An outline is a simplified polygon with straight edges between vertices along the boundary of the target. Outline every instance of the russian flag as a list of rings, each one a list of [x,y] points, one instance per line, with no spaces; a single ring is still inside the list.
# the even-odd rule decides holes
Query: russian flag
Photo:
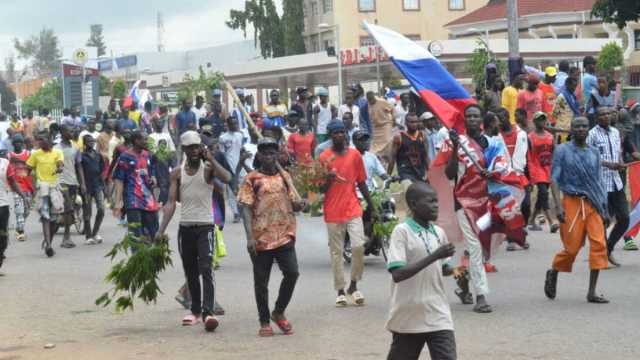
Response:
[[[467,92],[428,50],[402,35],[386,28],[363,21],[364,27],[384,50],[397,68],[410,83],[431,110],[448,129],[454,128],[462,133],[464,129],[463,110],[467,105],[475,102]]]
[[[134,101],[140,106],[139,84],[140,86],[141,80],[137,80],[132,87],[130,91],[130,94],[125,99],[123,103],[123,107],[130,108]]]

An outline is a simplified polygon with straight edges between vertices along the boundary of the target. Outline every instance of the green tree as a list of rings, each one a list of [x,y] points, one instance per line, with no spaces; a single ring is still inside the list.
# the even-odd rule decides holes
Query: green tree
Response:
[[[254,32],[254,39],[255,45],[260,45],[261,54],[264,58],[285,56],[285,48],[284,33],[281,19],[277,13],[273,0],[246,0],[244,10],[230,10],[230,18],[225,24],[232,29],[241,29],[246,39],[248,25],[252,25]]]
[[[0,107],[3,112],[11,112],[15,111],[15,101],[16,99],[15,94],[8,85],[8,83],[0,76],[0,88],[1,102]]]
[[[304,39],[302,35],[304,31],[303,1],[297,0],[283,0],[283,11],[282,22],[284,35],[285,53],[287,55],[292,55],[301,54],[306,53]]]
[[[193,77],[188,73],[184,75],[183,82],[178,91],[178,102],[180,103],[185,99],[189,99],[193,100],[195,96],[201,93],[205,93],[207,97],[215,88],[222,88],[223,75],[219,72],[206,72],[201,65],[199,68],[199,73],[197,77]]]
[[[109,96],[110,94],[111,81],[105,76],[100,74],[99,79],[99,88],[100,96]]]
[[[605,74],[609,80],[612,80],[614,75],[614,71],[618,68],[622,67],[624,63],[624,59],[623,50],[616,42],[611,42],[606,44],[602,47],[599,55],[597,61],[596,67],[598,72]]]
[[[87,41],[86,46],[95,47],[97,48],[97,53],[98,57],[102,56],[106,54],[106,46],[103,35],[103,26],[100,24],[91,24],[90,27],[90,36]]]
[[[602,18],[605,22],[617,24],[620,29],[624,28],[628,22],[638,21],[640,18],[640,1],[636,0],[597,0],[592,7],[591,16],[593,17]]]
[[[486,74],[486,65],[492,62],[498,67],[498,75],[506,73],[506,64],[498,59],[483,40],[479,39],[477,42],[477,47],[473,52],[467,63],[466,70],[472,74],[473,83],[476,89],[477,90],[485,88]]]
[[[14,46],[18,54],[19,58],[31,61],[31,65],[34,71],[40,75],[48,75],[59,70],[61,54],[59,47],[59,41],[53,30],[54,29],[43,28],[38,35],[32,35],[29,39],[22,41],[16,38],[14,40]]]
[[[63,107],[63,95],[62,84],[58,78],[55,78],[45,84],[33,95],[26,97],[22,102],[22,109],[23,113],[28,113],[35,110],[39,111],[43,109],[59,109]]]
[[[111,95],[113,98],[122,99],[126,96],[127,86],[125,81],[121,79],[118,79],[113,82],[111,89]]]

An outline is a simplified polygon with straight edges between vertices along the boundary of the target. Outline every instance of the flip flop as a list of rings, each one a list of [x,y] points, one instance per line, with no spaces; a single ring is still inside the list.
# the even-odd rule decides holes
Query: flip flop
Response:
[[[291,325],[287,319],[276,320],[272,313],[271,318],[271,320],[276,324],[283,333],[285,335],[293,335],[293,330]]]
[[[609,300],[605,298],[601,295],[600,296],[594,295],[592,296],[587,296],[587,301],[590,303],[601,304],[605,304],[609,303]]]
[[[271,337],[274,335],[272,327],[269,325],[262,325],[260,329],[258,335],[261,337]]]
[[[552,300],[555,299],[556,295],[557,285],[557,272],[556,272],[551,269],[549,269],[546,274],[544,289],[545,294],[548,298]]]
[[[467,305],[474,304],[473,297],[472,293],[466,292],[466,293],[461,289],[456,289],[454,292],[459,298],[462,304]]]

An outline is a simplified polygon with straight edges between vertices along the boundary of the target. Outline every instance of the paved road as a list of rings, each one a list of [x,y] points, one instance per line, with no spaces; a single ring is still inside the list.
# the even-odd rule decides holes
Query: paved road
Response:
[[[208,334],[200,327],[184,328],[179,325],[184,312],[172,298],[183,280],[180,260],[175,253],[174,267],[161,275],[161,287],[165,292],[156,305],[148,306],[138,303],[135,311],[119,314],[93,305],[95,298],[108,288],[102,281],[110,263],[102,257],[123,232],[108,215],[103,231],[106,243],[95,246],[81,246],[81,236],[73,237],[80,246],[70,250],[56,248],[57,256],[48,260],[40,250],[39,227],[33,216],[29,221],[28,242],[21,243],[11,242],[0,285],[0,359],[179,359],[384,359],[391,337],[383,328],[387,311],[388,277],[381,259],[368,257],[362,289],[367,298],[367,307],[339,309],[332,307],[335,297],[332,288],[325,229],[320,219],[299,217],[299,239],[297,245],[301,275],[288,315],[297,332],[293,337],[277,336],[268,340],[257,337],[258,323],[253,294],[250,262],[244,250],[244,238],[240,224],[230,225],[224,232],[230,255],[217,273],[218,299],[228,311],[216,333]],[[454,300],[452,280],[447,282],[453,311],[460,359],[639,359],[640,355],[637,332],[640,327],[640,313],[638,309],[640,254],[619,251],[624,267],[602,273],[600,291],[613,300],[611,305],[592,305],[585,302],[588,272],[585,254],[579,256],[573,274],[560,276],[557,301],[547,301],[542,291],[544,273],[560,244],[558,237],[536,232],[531,238],[532,248],[528,251],[496,254],[495,261],[500,273],[490,275],[491,294],[489,299],[496,309],[492,315],[479,315]],[[277,271],[271,281],[272,301],[281,277]],[[55,349],[43,349],[46,343],[55,343]]]

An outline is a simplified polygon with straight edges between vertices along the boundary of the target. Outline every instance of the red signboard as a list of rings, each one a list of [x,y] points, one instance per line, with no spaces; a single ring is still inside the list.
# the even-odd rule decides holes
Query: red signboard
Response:
[[[368,47],[345,49],[341,51],[342,65],[367,64],[372,63],[376,61],[376,47],[378,50],[378,57],[380,61],[385,61],[389,60],[388,56],[382,49],[375,46],[368,46]]]
[[[63,64],[63,73],[65,77],[70,76],[82,76],[82,67],[80,66],[69,64]],[[98,74],[98,69],[88,68],[89,67],[85,68],[86,74],[88,76],[97,76]]]

